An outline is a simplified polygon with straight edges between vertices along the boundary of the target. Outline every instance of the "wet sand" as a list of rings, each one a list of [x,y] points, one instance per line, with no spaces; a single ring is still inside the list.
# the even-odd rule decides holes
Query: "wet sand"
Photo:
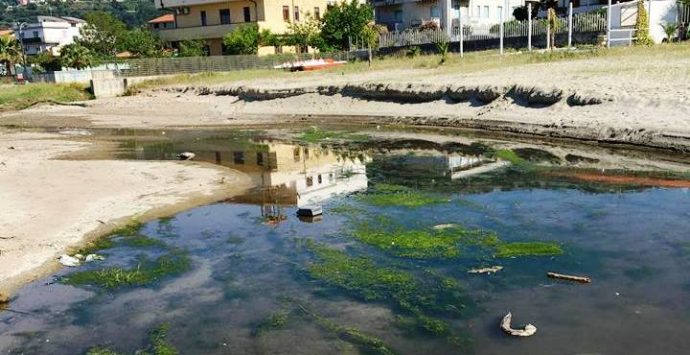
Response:
[[[245,191],[251,184],[245,175],[236,171],[204,163],[95,160],[81,161],[58,159],[64,155],[96,148],[98,144],[72,140],[64,135],[5,131],[0,130],[0,221],[0,293],[11,293],[24,283],[46,275],[59,267],[56,257],[84,244],[87,240],[101,236],[136,219],[140,221],[172,214],[189,208],[222,200]]]

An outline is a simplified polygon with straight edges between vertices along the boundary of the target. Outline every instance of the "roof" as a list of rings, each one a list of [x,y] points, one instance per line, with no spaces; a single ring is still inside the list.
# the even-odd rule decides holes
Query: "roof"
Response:
[[[72,17],[65,17],[45,16],[37,16],[37,19],[39,23],[44,22],[67,22],[72,24],[77,23],[86,23],[86,21],[78,18]]]
[[[151,24],[158,23],[164,23],[175,22],[175,19],[173,14],[166,14],[161,16],[160,16],[149,21],[147,22]]]

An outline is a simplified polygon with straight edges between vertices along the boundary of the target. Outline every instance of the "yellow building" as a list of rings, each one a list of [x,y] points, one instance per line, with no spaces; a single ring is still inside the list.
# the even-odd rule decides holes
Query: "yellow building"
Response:
[[[207,52],[211,55],[223,55],[223,36],[243,25],[256,22],[260,30],[267,29],[277,34],[282,34],[288,32],[288,23],[305,21],[308,16],[319,18],[325,13],[329,0],[233,0],[229,1],[213,0],[155,0],[157,8],[174,10],[175,27],[158,29],[157,33],[162,40],[174,43],[185,40],[205,40],[207,44]],[[259,49],[259,54],[270,54],[283,52],[294,51],[294,49],[265,47]]]

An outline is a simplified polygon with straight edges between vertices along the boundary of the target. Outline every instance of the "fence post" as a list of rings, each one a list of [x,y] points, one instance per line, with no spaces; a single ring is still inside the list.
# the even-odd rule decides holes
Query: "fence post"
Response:
[[[569,4],[569,12],[568,23],[569,27],[568,38],[568,49],[572,48],[572,44],[573,26],[573,4],[571,1]]]
[[[502,12],[500,16],[500,54],[502,55],[504,52],[504,13]]]
[[[612,11],[611,7],[612,5],[612,1],[608,0],[607,15],[607,48],[610,48],[611,44],[611,28],[612,22],[611,17]]]
[[[532,3],[529,1],[527,6],[528,8],[528,51],[532,52]]]
[[[550,25],[550,24],[547,20],[546,27],[546,48],[547,50],[550,49],[550,44],[551,46],[550,39],[550,30],[551,32]]]
[[[464,57],[464,31],[462,18],[463,18],[462,14],[460,11],[459,18],[459,22],[458,20],[459,25],[459,29],[460,33],[459,34],[459,38],[460,54],[461,58]]]

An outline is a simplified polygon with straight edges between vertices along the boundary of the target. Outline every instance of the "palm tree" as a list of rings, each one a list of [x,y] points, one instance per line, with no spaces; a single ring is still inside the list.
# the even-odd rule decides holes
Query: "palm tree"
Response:
[[[8,35],[3,35],[5,36],[0,36],[0,63],[4,63],[7,69],[8,74],[12,72],[11,67],[12,69],[13,64],[17,62],[21,59],[21,48],[19,42],[13,38]]]
[[[60,52],[61,52],[60,56],[63,66],[80,70],[92,66],[94,59],[92,51],[88,48],[78,43],[72,43],[61,48]]]
[[[672,23],[667,23],[659,25],[663,28],[663,30],[666,35],[667,40],[669,43],[673,42],[673,38],[675,34],[676,34],[679,28],[678,23],[674,23],[670,22]]]

